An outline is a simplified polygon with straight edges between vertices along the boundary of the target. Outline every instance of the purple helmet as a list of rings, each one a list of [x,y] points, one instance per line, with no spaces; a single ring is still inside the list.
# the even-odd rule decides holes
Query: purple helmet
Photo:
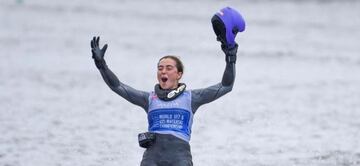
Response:
[[[231,48],[235,46],[235,38],[237,33],[239,32],[243,32],[245,29],[245,22],[240,13],[235,10],[234,9],[229,7],[225,7],[218,12],[213,16],[211,20],[214,31],[217,37],[217,40],[224,44],[229,48]]]

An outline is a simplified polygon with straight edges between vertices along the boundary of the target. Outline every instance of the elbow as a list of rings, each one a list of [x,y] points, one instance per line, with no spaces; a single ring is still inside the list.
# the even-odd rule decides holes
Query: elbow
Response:
[[[233,87],[235,81],[235,77],[233,76],[231,77],[227,77],[223,78],[221,84],[222,86],[227,88],[231,91]]]
[[[232,91],[233,87],[233,83],[229,84],[231,85],[224,85],[223,83],[222,88],[224,91],[224,93],[230,93],[228,92]]]
[[[107,85],[113,90],[115,89],[115,90],[119,88],[120,84],[119,80],[115,79],[104,79]]]
[[[221,83],[223,85],[221,86],[227,87],[231,87],[231,89],[234,83],[234,79],[223,79]]]
[[[109,85],[110,88],[113,92],[118,93],[122,91],[124,91],[124,89],[119,86],[113,86]]]
[[[112,91],[117,92],[118,90],[118,88],[113,86],[109,85],[109,87]]]
[[[228,85],[228,91],[226,92],[229,92],[233,90],[233,85],[232,83],[229,87]]]

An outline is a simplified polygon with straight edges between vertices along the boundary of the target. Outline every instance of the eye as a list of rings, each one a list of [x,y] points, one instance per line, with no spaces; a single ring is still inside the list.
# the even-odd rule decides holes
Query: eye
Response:
[[[173,66],[166,66],[167,71],[168,70],[172,70],[173,68]]]

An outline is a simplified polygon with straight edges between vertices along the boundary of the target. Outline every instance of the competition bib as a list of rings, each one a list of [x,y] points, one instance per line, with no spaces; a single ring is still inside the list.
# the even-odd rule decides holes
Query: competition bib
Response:
[[[186,110],[177,108],[173,108],[171,109],[159,109],[150,111],[148,115],[149,129],[149,131],[164,131],[164,130],[168,131],[172,131],[179,132],[188,136],[190,136],[191,130],[189,125],[190,123],[190,112]]]

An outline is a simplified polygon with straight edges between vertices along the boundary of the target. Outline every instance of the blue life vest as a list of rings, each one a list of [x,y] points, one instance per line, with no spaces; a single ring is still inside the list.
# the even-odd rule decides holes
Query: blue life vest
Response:
[[[185,91],[175,99],[170,101],[164,101],[159,99],[154,92],[150,93],[149,99],[148,120],[149,127],[148,128],[149,132],[164,134],[170,134],[188,142],[189,142],[191,135],[191,129],[193,118],[193,113],[191,107],[191,91]]]

